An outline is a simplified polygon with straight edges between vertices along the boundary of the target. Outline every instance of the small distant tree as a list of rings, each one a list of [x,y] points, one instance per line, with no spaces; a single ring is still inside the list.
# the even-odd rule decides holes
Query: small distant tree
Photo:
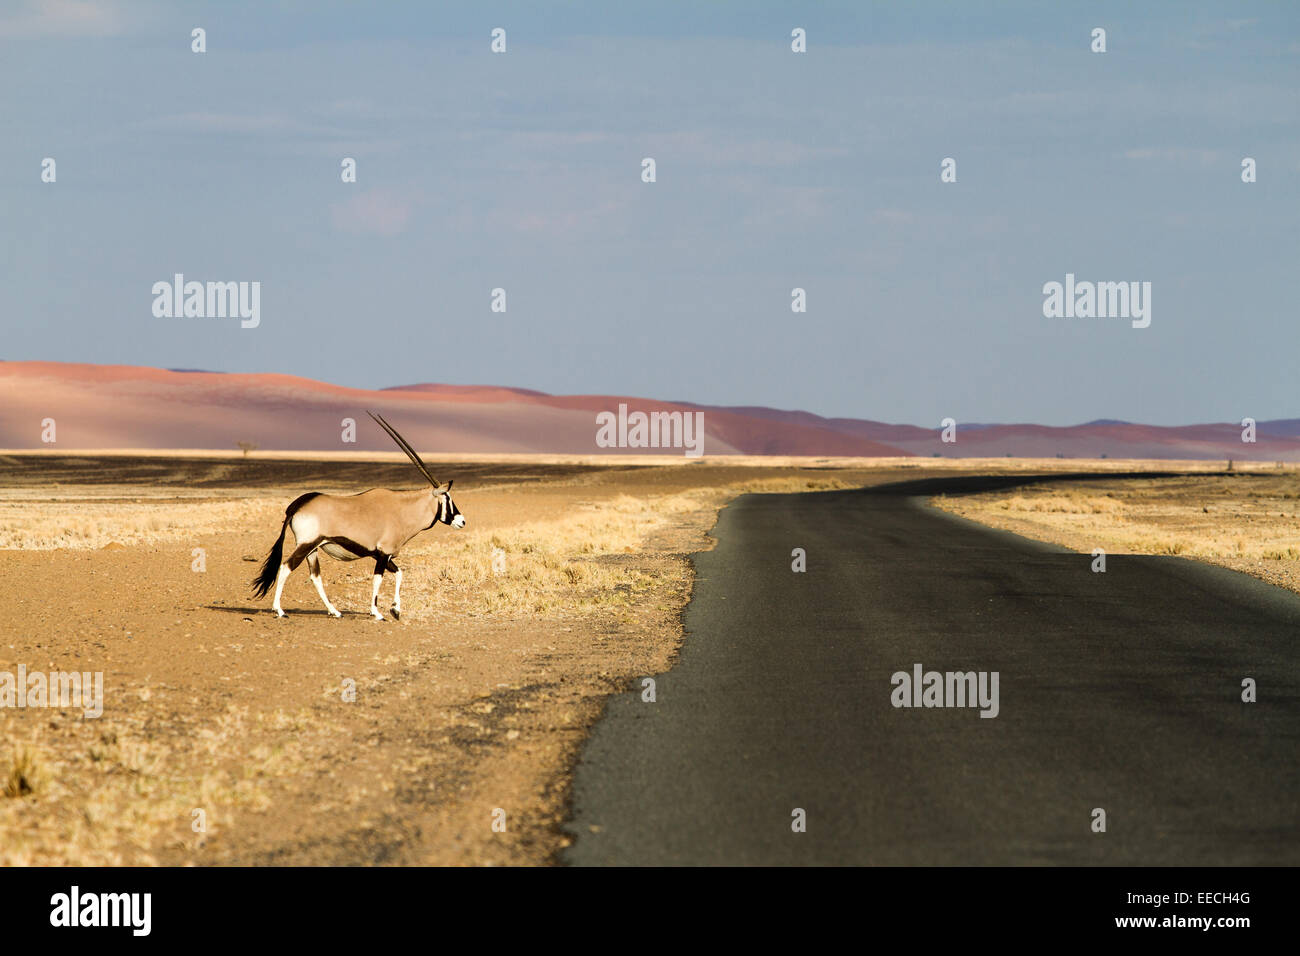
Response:
[[[256,442],[246,441],[238,441],[237,445],[242,451],[244,457],[248,457],[249,453],[259,447]]]
[[[1230,459],[1227,462],[1227,466],[1226,470],[1231,473],[1234,469],[1234,461]]]

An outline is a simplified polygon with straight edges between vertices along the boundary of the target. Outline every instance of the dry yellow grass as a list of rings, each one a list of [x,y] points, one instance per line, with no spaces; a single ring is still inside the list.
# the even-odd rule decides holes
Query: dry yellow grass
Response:
[[[1300,474],[1290,469],[1264,468],[1245,473],[1158,478],[1046,482],[1010,490],[972,495],[935,497],[932,504],[965,517],[1083,552],[1099,547],[1110,553],[1182,555],[1245,571],[1289,588],[1300,590]]]
[[[95,550],[114,544],[129,546],[149,545],[219,533],[255,516],[259,505],[270,505],[269,501],[246,500],[231,502],[194,501],[179,502],[65,501],[28,502],[0,501],[0,549],[51,550],[66,548]]]
[[[191,821],[194,808],[204,808],[204,831],[190,829],[193,846],[217,834],[228,816],[242,810],[265,810],[269,799],[263,782],[277,776],[304,772],[309,769],[289,734],[272,746],[258,742],[266,736],[267,715],[249,715],[246,709],[232,708],[201,724],[191,741],[159,740],[132,720],[62,723],[61,734],[75,735],[76,742],[39,752],[31,746],[15,748],[5,795],[26,797],[10,808],[0,802],[0,865],[138,865],[158,862],[151,854],[137,850],[161,842],[165,834],[178,832],[178,823]]]

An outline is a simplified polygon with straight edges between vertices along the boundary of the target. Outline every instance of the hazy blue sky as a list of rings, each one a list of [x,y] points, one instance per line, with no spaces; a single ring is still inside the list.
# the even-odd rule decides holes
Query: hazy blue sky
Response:
[[[424,381],[506,384],[560,393],[619,393],[937,425],[940,418],[1068,424],[1105,416],[1163,424],[1300,416],[1300,322],[1294,285],[1300,250],[1300,5],[1292,3],[574,3],[468,4],[0,2],[0,287],[4,294],[1,357],[284,372],[367,388]],[[244,330],[237,320],[154,318],[151,285],[179,271],[189,279],[261,281],[261,327]],[[1152,282],[1152,322],[1044,318],[1042,286],[1070,272],[1083,280]],[[358,184],[340,182],[342,157],[358,159]],[[942,158],[957,159],[957,183],[939,183]],[[808,313],[790,312],[792,287],[807,289]],[[1090,53],[1091,29],[1106,28],[1108,53]],[[492,28],[507,30],[508,53],[489,52]],[[508,313],[489,311],[492,288],[507,289]],[[792,28],[807,29],[809,52],[790,52]],[[191,28],[207,30],[207,53],[191,53]],[[1258,183],[1242,184],[1240,161],[1257,160]],[[45,156],[57,160],[57,183],[39,181]],[[656,158],[658,182],[640,181],[645,156]]]

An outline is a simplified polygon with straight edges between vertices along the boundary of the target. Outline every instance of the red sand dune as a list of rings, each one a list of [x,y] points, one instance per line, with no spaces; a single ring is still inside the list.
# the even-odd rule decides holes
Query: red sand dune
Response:
[[[704,453],[836,456],[1054,457],[1193,458],[1300,461],[1300,419],[1258,423],[1258,442],[1244,445],[1238,424],[1212,424],[1166,427],[1107,422],[1057,428],[1030,424],[959,427],[957,443],[941,443],[938,429],[754,407],[723,407],[605,395],[558,396],[505,386],[410,385],[378,390],[353,389],[289,375],[174,371],[143,367],[0,361],[0,448],[50,448],[41,439],[43,419],[55,419],[58,449],[165,448],[234,449],[239,441],[253,441],[263,450],[392,450],[390,440],[364,416],[370,408],[390,418],[423,454],[516,452],[594,454],[606,451],[664,453],[663,449],[603,449],[596,446],[596,414],[626,404],[631,411],[703,411],[705,431]],[[357,420],[355,445],[341,442],[343,418]]]
[[[596,444],[596,412],[616,412],[621,401],[632,411],[694,411],[680,404],[615,396],[550,396],[522,389],[437,385],[379,390],[352,389],[288,375],[181,372],[142,367],[32,362],[0,362],[0,448],[51,448],[41,440],[43,419],[54,419],[58,449],[167,448],[234,449],[239,441],[253,441],[263,450],[393,450],[390,439],[364,415],[369,408],[388,417],[423,454],[516,452],[594,454],[602,452],[680,454],[677,449],[600,449]],[[880,443],[817,426],[772,427],[761,421],[727,411],[705,414],[704,454],[765,453],[795,455],[877,456],[906,454]],[[356,443],[343,443],[341,421],[356,419]]]

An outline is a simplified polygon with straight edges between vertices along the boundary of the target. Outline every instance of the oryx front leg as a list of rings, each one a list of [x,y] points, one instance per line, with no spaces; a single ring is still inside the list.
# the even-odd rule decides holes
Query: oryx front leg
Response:
[[[402,579],[402,571],[390,558],[387,563],[386,570],[391,571],[395,577],[394,601],[390,611],[395,620],[400,619],[401,608],[400,601],[400,591]]]
[[[324,589],[318,552],[313,552],[307,558],[310,576],[313,583],[328,613],[335,618],[341,617],[341,612],[329,601]]]
[[[377,604],[379,591],[381,586],[383,574],[389,559],[383,555],[377,558],[375,570],[373,576],[372,596],[371,613],[374,619],[380,621],[384,620],[383,616],[378,610]]]

